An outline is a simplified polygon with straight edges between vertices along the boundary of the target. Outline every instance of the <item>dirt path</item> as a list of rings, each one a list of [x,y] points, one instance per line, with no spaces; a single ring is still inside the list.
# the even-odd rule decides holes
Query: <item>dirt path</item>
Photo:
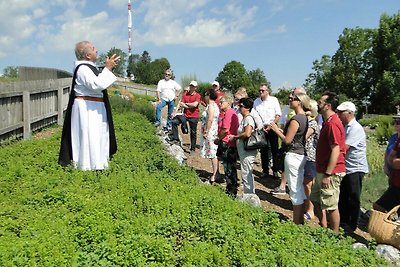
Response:
[[[260,198],[263,208],[267,210],[273,210],[280,214],[280,217],[285,220],[292,220],[292,205],[288,195],[273,195],[269,192],[279,185],[280,180],[272,178],[272,175],[267,178],[261,178],[260,176],[262,173],[260,155],[258,154],[254,165],[254,169],[253,173],[255,178],[256,188],[256,193]],[[199,149],[196,149],[195,153],[190,154],[190,143],[189,134],[185,134],[183,135],[180,133],[183,140],[182,146],[187,157],[187,164],[195,169],[198,174],[201,178],[207,179],[211,174],[212,169],[210,160],[201,158],[199,153]],[[349,234],[352,237],[358,242],[366,244],[371,238],[367,231],[367,222],[361,220],[359,228],[353,233]],[[219,164],[219,169],[220,175],[215,186],[225,186],[224,179],[224,172],[222,164]],[[306,223],[312,227],[319,227],[318,220],[315,218]],[[198,128],[198,133],[200,132],[201,123],[199,121]],[[240,168],[238,164],[238,175],[240,180]],[[197,142],[198,145],[200,138],[198,134]],[[240,182],[239,193],[241,190],[242,186]]]

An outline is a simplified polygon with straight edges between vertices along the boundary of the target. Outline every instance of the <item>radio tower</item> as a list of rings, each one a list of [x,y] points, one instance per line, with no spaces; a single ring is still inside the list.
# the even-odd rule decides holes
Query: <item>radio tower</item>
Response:
[[[134,79],[133,73],[132,75],[129,70],[129,65],[131,58],[131,30],[132,26],[131,13],[131,2],[132,1],[128,0],[128,58],[127,71],[127,75],[128,79]]]
[[[128,61],[130,60],[131,52],[131,30],[132,26],[131,11],[131,2],[132,1],[128,0]]]

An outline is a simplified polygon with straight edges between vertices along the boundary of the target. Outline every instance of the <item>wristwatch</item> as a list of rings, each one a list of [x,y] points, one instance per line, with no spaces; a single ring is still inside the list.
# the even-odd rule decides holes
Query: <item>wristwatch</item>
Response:
[[[324,175],[328,176],[328,177],[333,175],[330,173],[325,172]]]

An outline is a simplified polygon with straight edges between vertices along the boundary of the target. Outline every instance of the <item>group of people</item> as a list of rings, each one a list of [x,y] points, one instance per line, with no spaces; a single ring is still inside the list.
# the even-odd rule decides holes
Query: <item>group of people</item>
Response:
[[[200,156],[211,160],[212,172],[207,182],[213,184],[218,174],[219,160],[224,168],[227,194],[236,198],[239,184],[235,163],[239,160],[244,194],[255,194],[253,164],[258,152],[261,156],[262,178],[270,177],[270,169],[273,177],[278,178],[281,171],[281,185],[272,191],[277,194],[286,193],[286,183],[293,206],[293,219],[295,223],[301,224],[317,215],[321,225],[338,232],[341,225],[354,231],[357,227],[360,213],[360,199],[363,176],[369,171],[366,154],[366,137],[363,128],[355,119],[356,106],[351,102],[344,102],[339,105],[338,96],[331,92],[324,92],[318,102],[309,98],[303,87],[295,88],[288,97],[289,109],[284,125],[280,124],[282,113],[280,103],[276,97],[272,96],[268,84],[261,84],[259,88],[259,97],[253,100],[247,96],[246,89],[242,87],[231,97],[223,94],[220,90],[218,82],[214,81],[203,97],[196,92],[197,82],[192,80],[188,89],[184,93],[174,111],[168,110],[167,127],[171,121],[172,133],[171,143],[180,145],[178,126],[181,125],[182,133],[188,133],[187,120],[190,128],[191,152],[196,149],[196,131],[199,114],[199,106],[203,104],[205,108],[201,116]],[[258,150],[246,149],[245,142],[255,129],[262,129],[269,144]],[[284,155],[283,167],[278,166],[279,155]],[[176,86],[167,90],[178,92],[180,87]],[[165,106],[160,98],[157,110]],[[160,120],[160,112],[157,111],[156,126]],[[323,121],[322,127],[317,123],[320,116]],[[162,94],[164,88],[159,86],[157,90]],[[183,112],[176,112],[183,107]]]
[[[290,110],[283,121],[279,100],[272,95],[268,84],[261,84],[259,88],[259,97],[253,101],[248,95],[244,87],[239,88],[232,98],[220,90],[219,82],[214,81],[203,97],[196,91],[198,85],[197,81],[191,81],[175,108],[175,99],[183,89],[173,79],[171,70],[166,70],[164,78],[157,85],[156,127],[160,125],[162,108],[168,105],[168,116],[164,131],[171,132],[170,143],[180,145],[179,125],[183,134],[190,133],[190,154],[196,150],[198,120],[200,115],[199,105],[205,106],[201,119],[200,156],[211,160],[212,172],[207,182],[213,184],[218,174],[219,160],[223,164],[226,182],[226,193],[236,198],[239,186],[236,164],[239,159],[244,194],[255,194],[253,164],[258,152],[261,154],[262,178],[269,177],[269,169],[276,179],[281,171],[281,185],[274,189],[272,193],[279,194],[286,193],[286,183],[293,206],[293,221],[299,225],[317,215],[321,226],[328,227],[338,233],[340,224],[353,231],[357,228],[360,211],[360,199],[363,177],[368,171],[366,151],[366,137],[363,128],[355,119],[356,105],[347,101],[339,104],[338,96],[331,92],[325,92],[318,101],[312,100],[302,87],[296,88],[287,96]],[[111,70],[119,63],[119,58],[116,54],[106,59],[105,66],[101,71],[96,68],[97,50],[88,40],[75,44],[76,61],[70,97],[64,123],[59,158],[59,163],[64,166],[73,163],[75,167],[84,170],[100,170],[108,168],[108,161],[117,149],[111,112],[106,89],[117,79]],[[389,188],[374,205],[375,210],[387,211],[400,203],[400,116],[394,117],[397,133],[393,135],[389,142],[385,157],[385,171],[389,178]],[[255,129],[262,129],[269,145],[257,150],[246,150],[245,142]],[[279,155],[284,155],[284,166],[278,166]],[[318,122],[318,117],[322,118],[322,126]]]

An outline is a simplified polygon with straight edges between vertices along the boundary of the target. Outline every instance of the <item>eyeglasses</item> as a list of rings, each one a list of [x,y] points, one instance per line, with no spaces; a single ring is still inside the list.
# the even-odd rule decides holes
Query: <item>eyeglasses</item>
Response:
[[[171,76],[171,74],[165,73],[165,76]]]
[[[299,99],[297,98],[292,97],[288,97],[288,100],[291,101],[299,101]]]

